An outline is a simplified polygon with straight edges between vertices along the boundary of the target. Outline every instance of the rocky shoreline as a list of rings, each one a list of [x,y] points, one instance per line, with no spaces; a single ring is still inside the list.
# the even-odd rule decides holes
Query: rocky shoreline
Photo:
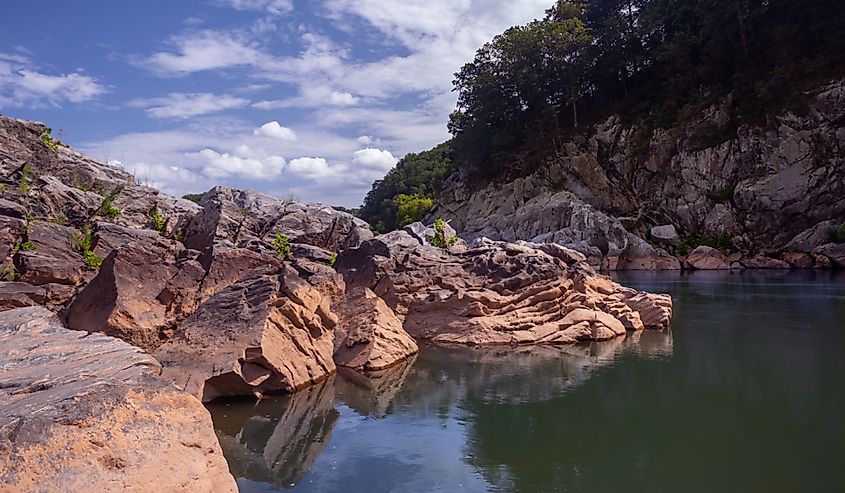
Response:
[[[233,491],[235,487],[202,404],[220,398],[295,392],[330,378],[339,367],[362,372],[385,371],[418,353],[418,340],[467,345],[564,345],[582,341],[605,341],[647,330],[667,330],[672,312],[671,297],[628,289],[595,272],[583,254],[557,244],[459,239],[448,224],[435,228],[418,223],[375,238],[365,222],[327,206],[286,201],[258,193],[217,187],[205,193],[198,204],[136,184],[129,173],[82,156],[50,138],[42,124],[0,117],[0,236],[3,240],[0,255],[0,337],[11,351],[0,357],[0,478],[14,491],[26,491],[33,483],[55,492],[78,480],[104,491],[117,491],[156,477],[159,491]]]
[[[485,237],[504,241],[529,240],[536,243],[553,242],[583,253],[593,267],[603,270],[758,269],[845,268],[845,81],[835,80],[799,97],[807,112],[767,116],[764,123],[740,123],[732,97],[728,96],[669,128],[653,128],[624,122],[618,115],[584,130],[567,142],[555,143],[554,154],[532,174],[505,182],[479,183],[459,172],[449,178],[430,217],[447,219],[468,240]]]

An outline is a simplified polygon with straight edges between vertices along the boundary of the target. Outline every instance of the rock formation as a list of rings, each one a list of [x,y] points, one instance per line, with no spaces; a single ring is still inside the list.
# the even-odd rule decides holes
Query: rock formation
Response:
[[[62,329],[56,315],[44,308],[32,307],[0,312],[0,365],[3,369],[0,379],[0,479],[4,491],[123,491],[147,484],[159,491],[233,492],[238,491],[214,435],[209,414],[199,402],[159,377],[160,366],[156,360],[138,349],[112,337]]]
[[[594,266],[610,269],[654,269],[679,268],[679,264],[662,261],[663,250],[685,256],[681,243],[690,250],[702,244],[728,243],[745,258],[758,257],[762,250],[768,258],[786,260],[788,253],[816,251],[812,257],[801,256],[793,267],[825,267],[831,258],[823,246],[830,243],[832,230],[845,222],[845,146],[843,138],[845,115],[845,81],[836,81],[804,96],[809,108],[806,115],[787,114],[769,117],[764,126],[742,125],[735,129],[732,100],[729,96],[674,129],[653,129],[627,125],[617,115],[570,139],[536,173],[507,183],[473,184],[458,173],[449,179],[431,216],[449,219],[467,241],[481,237],[510,241],[524,240],[555,242],[584,253]],[[644,247],[634,237],[652,242]],[[749,267],[762,265],[756,260]]]

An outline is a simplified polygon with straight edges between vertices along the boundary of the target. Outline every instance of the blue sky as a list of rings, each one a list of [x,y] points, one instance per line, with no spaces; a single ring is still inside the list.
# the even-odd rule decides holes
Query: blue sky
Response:
[[[53,127],[63,141],[96,158],[124,167],[142,181],[174,194],[204,191],[216,184],[261,190],[279,196],[349,206],[359,206],[367,189],[406,153],[424,150],[448,138],[446,121],[456,101],[451,89],[452,74],[471,58],[478,47],[506,28],[541,16],[552,0],[148,0],[144,2],[91,0],[76,2],[44,0],[39,2],[4,2],[0,30],[0,114],[42,121]]]

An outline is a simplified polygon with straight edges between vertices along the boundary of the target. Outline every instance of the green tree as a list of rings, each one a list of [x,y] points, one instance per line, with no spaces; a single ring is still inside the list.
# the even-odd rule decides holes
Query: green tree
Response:
[[[416,194],[409,195],[405,194],[400,194],[394,197],[393,201],[397,208],[397,224],[400,228],[417,221],[419,221],[430,211],[434,204],[434,202],[432,198]]]

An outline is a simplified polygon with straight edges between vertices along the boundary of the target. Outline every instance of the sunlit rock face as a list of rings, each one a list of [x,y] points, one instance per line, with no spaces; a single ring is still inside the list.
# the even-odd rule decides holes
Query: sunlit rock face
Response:
[[[3,369],[0,379],[0,480],[9,491],[119,491],[153,484],[156,490],[167,491],[234,492],[236,488],[214,434],[207,412],[199,402],[159,377],[160,364],[139,349],[112,337],[64,329],[55,315],[40,306],[0,312],[0,365]]]

